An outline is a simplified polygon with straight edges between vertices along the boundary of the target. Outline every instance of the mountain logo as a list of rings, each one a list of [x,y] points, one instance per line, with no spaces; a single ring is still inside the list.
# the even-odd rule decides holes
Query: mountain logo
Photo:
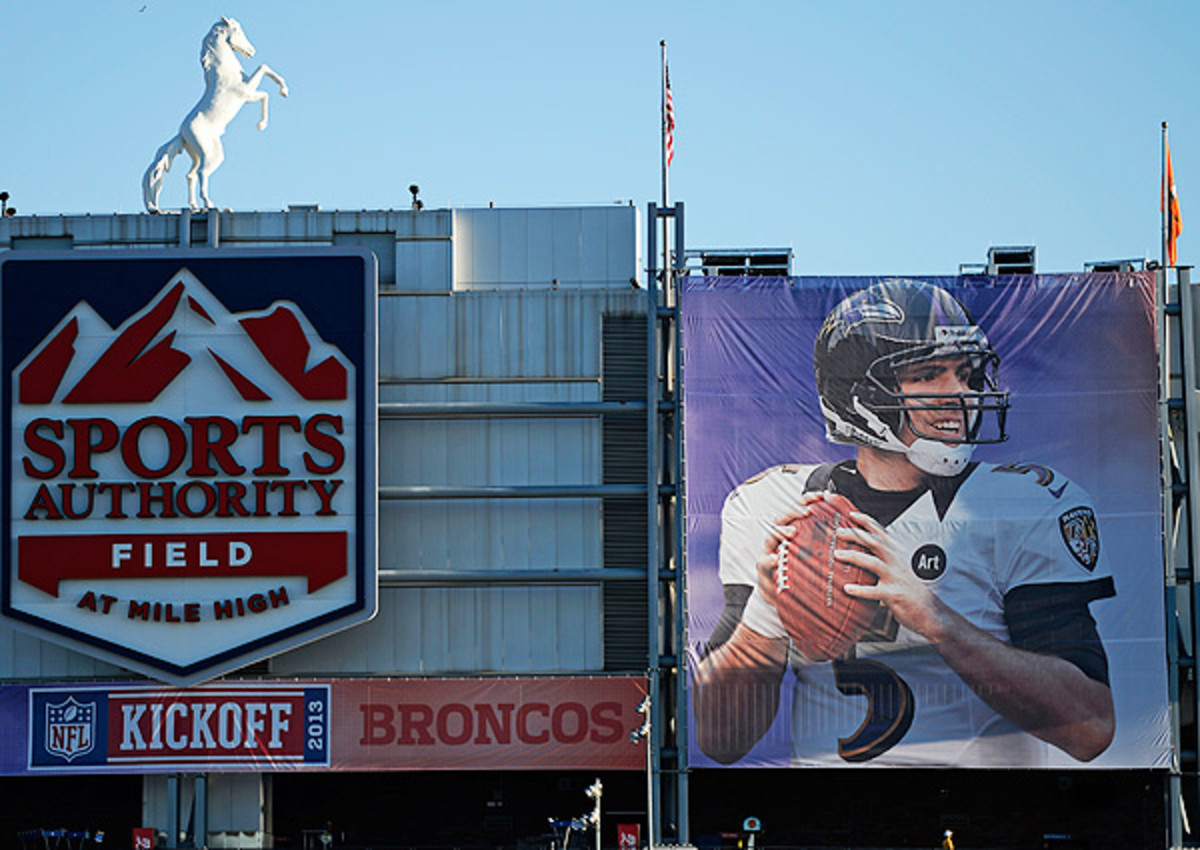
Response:
[[[115,332],[83,301],[79,304],[16,372],[19,404],[97,404],[154,402],[178,378],[196,381],[196,372],[211,372],[202,381],[223,378],[244,401],[267,401],[292,393],[311,401],[346,400],[348,368],[340,354],[321,343],[304,316],[292,303],[278,303],[261,312],[238,315],[229,313],[196,278],[185,270],[162,290],[152,302]]]

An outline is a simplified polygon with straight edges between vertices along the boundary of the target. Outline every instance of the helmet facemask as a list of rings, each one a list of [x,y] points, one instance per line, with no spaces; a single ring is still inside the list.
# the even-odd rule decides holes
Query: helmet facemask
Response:
[[[888,280],[846,298],[826,319],[814,347],[814,364],[821,407],[830,441],[861,445],[905,455],[919,469],[938,476],[956,475],[966,467],[975,445],[1005,441],[1008,393],[1000,390],[996,375],[1000,361],[982,330],[953,296],[941,288],[916,281]],[[922,391],[919,379],[904,373],[914,367],[949,358],[965,358],[966,368],[953,388],[937,382],[928,386],[941,392]],[[905,376],[909,392],[902,392],[898,376]],[[956,427],[949,427],[953,416],[957,416]]]
[[[875,360],[867,370],[866,382],[858,387],[862,406],[868,408],[887,424],[890,438],[882,448],[903,452],[914,465],[930,474],[948,476],[958,474],[968,463],[976,445],[1001,442],[1007,439],[1006,426],[1009,393],[998,389],[996,374],[1000,358],[983,342],[965,344],[961,341],[955,345],[934,344],[913,348]],[[907,368],[931,361],[962,357],[968,367],[965,392],[901,392],[898,377]],[[952,414],[962,425],[950,433],[921,424],[924,417],[912,415],[920,413]],[[906,430],[916,439],[907,444],[902,436]]]
[[[976,350],[947,352],[938,350],[927,353],[911,351],[878,359],[869,367],[866,377],[868,384],[863,394],[866,405],[884,416],[899,435],[901,425],[905,425],[916,437],[950,443],[989,444],[1007,440],[1006,425],[1009,392],[998,389],[996,374],[1000,359],[991,349],[981,348]],[[970,368],[967,380],[967,391],[954,393],[901,393],[896,375],[908,367],[930,361],[957,356],[966,357]],[[963,435],[948,436],[919,426],[910,414],[917,412],[943,412],[952,410],[960,412],[964,424]]]

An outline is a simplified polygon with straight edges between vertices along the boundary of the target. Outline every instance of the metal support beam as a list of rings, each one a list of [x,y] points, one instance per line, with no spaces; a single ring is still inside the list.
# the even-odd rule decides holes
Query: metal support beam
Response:
[[[176,773],[167,774],[166,780],[167,796],[166,802],[167,806],[166,847],[170,850],[179,847],[180,801],[180,774]]]
[[[619,582],[646,581],[646,571],[635,569],[601,568],[547,568],[492,570],[481,569],[465,570],[449,570],[409,569],[392,567],[379,569],[379,584],[386,587],[429,586],[448,586],[469,584],[474,586],[552,584],[558,585],[579,584],[592,584],[600,582]]]
[[[1200,365],[1198,361],[1196,300],[1190,282],[1190,267],[1176,267],[1176,302],[1179,306],[1179,391],[1183,401],[1184,426],[1176,439],[1184,443],[1186,470],[1184,479],[1188,492],[1175,521],[1185,524],[1185,529],[1175,529],[1175,540],[1183,540],[1182,559],[1175,559],[1176,603],[1186,609],[1178,624],[1174,650],[1178,667],[1168,678],[1173,680],[1173,694],[1177,694],[1183,709],[1183,701],[1190,703],[1181,714],[1192,719],[1178,739],[1177,774],[1173,771],[1173,804],[1179,807],[1178,847],[1188,843],[1195,844],[1195,829],[1186,837],[1182,828],[1197,813],[1197,777],[1200,772],[1195,756],[1200,743],[1200,731],[1196,725],[1197,712],[1195,671],[1200,607],[1200,587],[1192,578],[1197,533],[1200,529],[1200,494],[1197,489],[1200,479]]]
[[[207,774],[201,773],[194,777],[193,812],[193,848],[206,848],[208,837],[208,807]]]
[[[1195,492],[1200,476],[1200,387],[1197,383],[1198,370],[1196,331],[1197,317],[1188,268],[1177,268],[1175,287],[1171,286],[1168,268],[1158,271],[1156,298],[1160,377],[1160,429],[1164,555],[1164,587],[1166,607],[1166,649],[1173,758],[1166,786],[1169,845],[1174,848],[1194,843],[1187,828],[1189,817],[1197,814],[1197,751],[1200,735],[1197,725],[1195,666],[1200,591],[1194,579],[1195,539],[1200,526],[1200,493]]]
[[[659,695],[659,672],[657,659],[659,650],[660,614],[658,569],[660,564],[660,529],[659,502],[656,490],[659,482],[659,448],[660,432],[658,404],[660,398],[659,349],[660,332],[658,318],[660,290],[656,261],[658,255],[657,232],[660,218],[658,204],[650,203],[648,209],[648,235],[647,306],[646,310],[647,344],[646,358],[647,368],[647,456],[646,460],[647,500],[647,646],[648,659],[647,680],[648,695],[647,712],[647,844],[650,848],[663,843],[660,816],[661,791],[659,761],[661,745],[663,712]]]
[[[588,418],[605,415],[644,414],[647,408],[645,402],[547,402],[501,403],[452,402],[440,404],[420,403],[393,403],[378,404],[379,418],[384,419],[433,420],[454,419],[531,418]]]
[[[597,484],[593,485],[531,485],[497,486],[485,485],[465,487],[441,486],[403,486],[391,485],[378,487],[378,499],[383,500],[446,500],[469,499],[556,499],[591,498],[609,496],[637,496],[646,494],[648,487],[640,484],[620,484],[608,485]]]
[[[673,524],[672,557],[675,579],[672,596],[675,616],[675,653],[679,660],[675,665],[674,746],[676,752],[674,774],[677,830],[676,839],[680,845],[691,845],[690,830],[688,737],[688,711],[687,624],[685,620],[686,575],[684,569],[684,513],[685,486],[683,474],[683,414],[682,359],[680,317],[680,278],[685,274],[685,221],[683,204],[678,202],[675,206],[675,246],[671,309],[673,313],[671,329],[673,381],[671,399],[673,405],[671,425],[673,470],[672,477],[674,508],[671,515]]]
[[[686,740],[686,671],[682,662],[686,645],[682,542],[681,360],[679,342],[679,282],[684,260],[684,209],[681,203],[665,209],[651,203],[648,208],[647,329],[647,469],[648,573],[647,577],[648,639],[647,773],[648,845],[689,843]],[[657,244],[660,223],[666,245]],[[664,258],[664,269],[655,267],[660,253]]]

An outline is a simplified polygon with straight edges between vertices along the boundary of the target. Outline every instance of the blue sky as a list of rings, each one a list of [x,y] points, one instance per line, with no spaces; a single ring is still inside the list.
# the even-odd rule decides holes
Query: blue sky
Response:
[[[667,39],[678,127],[670,196],[686,203],[689,247],[792,247],[797,274],[942,274],[984,259],[988,245],[1036,244],[1041,271],[1079,270],[1086,260],[1159,255],[1160,122],[1168,120],[1184,222],[1180,263],[1200,253],[1200,156],[1200,66],[1188,55],[1200,25],[1200,4],[1178,0],[1098,0],[739,2],[396,0],[225,0],[0,0],[0,186],[22,214],[139,212],[141,174],[204,89],[198,57],[200,40],[220,14],[237,17],[259,52],[245,69],[267,62],[287,79],[292,95],[283,100],[269,81],[271,125],[258,134],[256,109],[244,108],[224,137],[227,159],[211,180],[213,200],[233,210],[275,210],[292,203],[318,203],[324,210],[405,207],[414,182],[428,207],[646,203],[659,197],[659,39]],[[167,177],[163,206],[183,205],[186,156]]]

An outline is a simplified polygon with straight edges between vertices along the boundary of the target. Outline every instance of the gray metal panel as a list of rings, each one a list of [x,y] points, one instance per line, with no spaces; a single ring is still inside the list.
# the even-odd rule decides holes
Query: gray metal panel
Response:
[[[400,241],[395,244],[395,285],[399,291],[429,291],[448,292],[452,287],[452,248],[450,240],[414,240]]]
[[[331,244],[334,233],[395,233],[398,241],[415,240],[446,241],[452,236],[453,212],[444,210],[414,210],[337,211],[297,210],[286,212],[242,212],[221,214],[221,243],[263,247],[293,244],[316,245]],[[179,246],[181,225],[189,221],[202,221],[208,217],[199,213],[188,216],[169,211],[160,215],[126,214],[103,216],[22,216],[0,219],[0,249],[11,247],[14,241],[26,238],[66,238],[72,241],[76,249],[105,249],[144,246],[152,247]]]
[[[453,297],[394,296],[381,300],[381,402],[545,402],[600,400],[600,323],[604,312],[643,310],[644,298],[632,291],[540,290],[456,293]],[[600,585],[574,586],[432,587],[384,587],[379,614],[373,623],[273,659],[273,673],[319,670],[333,673],[590,672],[604,669]],[[380,503],[380,564],[399,569],[497,570],[595,568],[602,564],[601,499],[506,499]],[[380,480],[382,485],[473,486],[597,484],[601,481],[600,418],[593,416],[545,418],[383,420],[380,427]]]
[[[397,296],[382,298],[379,305],[380,377],[385,384],[398,381],[462,381],[481,378],[598,378],[600,373],[600,315],[609,312],[643,313],[645,297],[632,290],[569,292],[548,289],[458,293],[453,296]],[[381,397],[381,401],[420,401],[477,400],[469,396],[455,398],[433,394],[427,399],[417,396]]]
[[[486,672],[531,673],[598,671],[602,666],[599,588],[584,586],[559,587],[467,588],[385,588],[380,591],[380,614],[369,623],[274,657],[271,672],[284,675],[343,674],[441,674]]]
[[[0,621],[0,679],[30,679],[46,677],[79,678],[113,677],[123,678],[132,674],[122,668],[43,640],[15,629],[6,622]]]
[[[555,217],[550,231],[550,235],[555,266],[553,276],[564,283],[572,285],[583,284],[585,280],[585,269],[582,259],[584,248],[584,242],[595,238],[594,234],[583,234],[580,227],[578,210],[560,210]]]
[[[394,232],[368,233],[353,231],[351,232],[334,232],[331,244],[338,246],[351,246],[364,248],[372,252],[377,261],[379,287],[396,288],[396,240]]]
[[[639,274],[637,209],[625,206],[584,208],[456,210],[454,220],[456,290],[544,287],[556,280],[562,288],[608,287],[626,285]]]
[[[526,276],[531,286],[549,286],[556,277],[561,278],[565,277],[564,271],[558,264],[552,251],[538,250],[536,242],[544,234],[553,232],[556,217],[554,209],[533,209],[525,211],[525,222],[527,229],[525,236]]]

